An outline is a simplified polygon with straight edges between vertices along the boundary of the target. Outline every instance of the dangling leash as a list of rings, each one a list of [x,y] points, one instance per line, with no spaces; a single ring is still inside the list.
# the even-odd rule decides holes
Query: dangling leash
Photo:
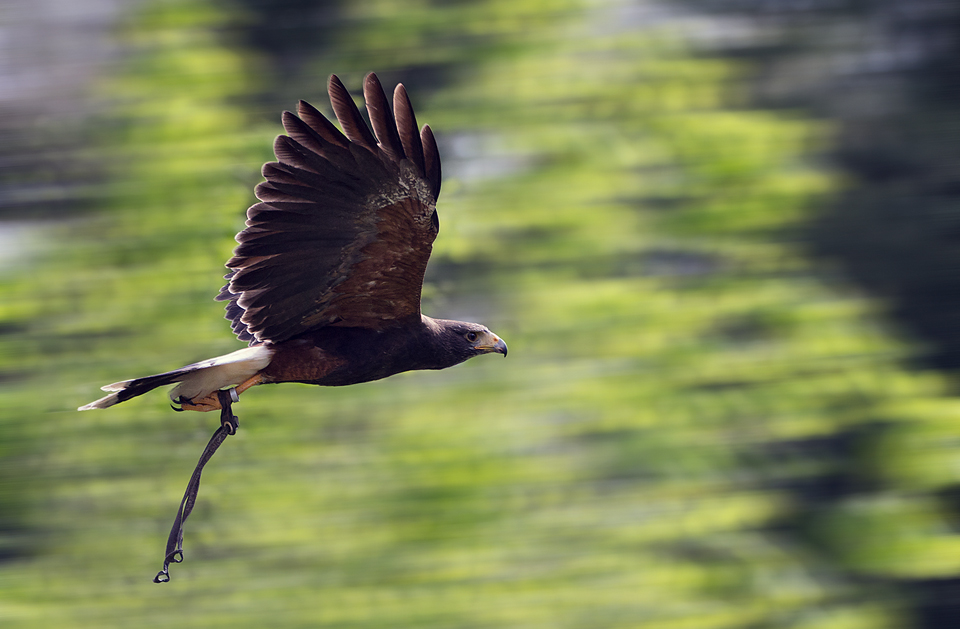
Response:
[[[163,568],[156,576],[153,581],[157,583],[169,582],[170,578],[168,568],[171,563],[181,563],[183,559],[183,526],[194,506],[199,489],[201,475],[203,468],[227,437],[236,433],[239,426],[239,419],[232,414],[232,403],[240,401],[235,389],[218,390],[218,396],[221,406],[221,425],[214,433],[205,448],[189,481],[167,541]]]

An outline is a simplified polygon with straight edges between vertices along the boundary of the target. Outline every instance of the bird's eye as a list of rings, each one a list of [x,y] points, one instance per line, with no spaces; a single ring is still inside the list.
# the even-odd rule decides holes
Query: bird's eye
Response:
[[[475,342],[478,338],[478,334],[472,331],[465,334],[465,338],[470,342]]]

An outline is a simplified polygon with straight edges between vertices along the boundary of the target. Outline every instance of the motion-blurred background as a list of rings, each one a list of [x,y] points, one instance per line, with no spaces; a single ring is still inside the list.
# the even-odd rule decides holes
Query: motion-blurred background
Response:
[[[960,324],[960,3],[942,0],[474,0],[5,0],[0,8],[0,624],[4,627],[193,627],[801,629],[943,628],[960,626]],[[76,413],[107,382],[158,372],[240,348],[213,297],[279,124],[279,112],[303,97],[326,111],[325,78],[335,71],[355,93],[370,69],[389,87],[404,82],[421,121],[435,128],[444,162],[440,235],[427,276],[425,313],[481,321],[508,340],[510,358],[484,357],[448,371],[410,374],[341,390],[292,385],[255,388],[235,407],[242,425],[208,466],[196,510],[186,526],[186,558],[165,586],[151,584],[183,489],[217,416],[171,412],[161,391],[106,411]]]

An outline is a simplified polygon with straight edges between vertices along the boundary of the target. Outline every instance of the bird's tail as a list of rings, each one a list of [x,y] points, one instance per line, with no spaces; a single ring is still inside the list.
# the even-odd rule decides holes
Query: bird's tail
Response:
[[[160,386],[175,383],[180,383],[170,393],[171,400],[189,399],[201,398],[221,388],[240,384],[267,366],[274,353],[273,347],[262,345],[245,348],[229,354],[196,363],[168,372],[106,385],[101,389],[112,393],[77,409],[82,411],[109,407],[145,393]]]

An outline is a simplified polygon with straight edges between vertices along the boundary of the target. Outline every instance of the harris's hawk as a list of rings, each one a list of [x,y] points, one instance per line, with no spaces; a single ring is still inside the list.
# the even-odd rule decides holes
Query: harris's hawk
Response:
[[[247,348],[161,374],[119,382],[102,387],[110,394],[78,409],[106,408],[164,385],[178,383],[169,394],[176,410],[221,411],[221,425],[209,442],[191,478],[168,539],[163,570],[153,579],[157,582],[169,581],[168,564],[182,561],[183,525],[196,500],[202,468],[227,436],[235,433],[238,423],[230,408],[244,390],[259,384],[289,382],[341,386],[381,379],[403,371],[447,368],[486,352],[507,355],[507,344],[481,324],[430,318],[420,312],[421,289],[427,263],[439,228],[436,205],[441,183],[440,155],[430,126],[419,129],[404,86],[396,86],[392,108],[375,73],[364,80],[364,100],[373,131],[368,128],[351,96],[334,74],[327,88],[341,132],[310,104],[300,101],[297,115],[284,111],[282,119],[287,135],[278,136],[273,147],[278,161],[266,163],[261,171],[266,181],[255,187],[259,201],[247,210],[246,228],[235,237],[239,244],[225,265],[230,269],[217,300],[227,301],[226,316],[239,339],[250,343]]]
[[[78,410],[105,408],[168,384],[178,383],[169,396],[182,410],[208,411],[221,408],[218,391],[235,386],[235,397],[253,385],[287,382],[340,386],[380,379],[403,371],[446,368],[485,353],[507,354],[507,344],[481,324],[430,318],[420,312],[421,289],[426,266],[440,226],[435,206],[441,185],[440,155],[430,126],[419,129],[408,96],[401,83],[393,94],[393,112],[376,74],[370,73],[364,80],[365,105],[373,128],[372,134],[349,93],[335,74],[329,78],[328,93],[342,133],[310,104],[300,100],[297,115],[285,111],[281,117],[287,134],[278,136],[273,146],[278,161],[266,163],[261,171],[266,180],[255,188],[259,201],[247,210],[246,228],[235,237],[239,244],[226,264],[230,271],[217,300],[227,301],[226,315],[239,339],[250,343],[247,348],[161,374],[127,380],[102,387],[112,393]]]

